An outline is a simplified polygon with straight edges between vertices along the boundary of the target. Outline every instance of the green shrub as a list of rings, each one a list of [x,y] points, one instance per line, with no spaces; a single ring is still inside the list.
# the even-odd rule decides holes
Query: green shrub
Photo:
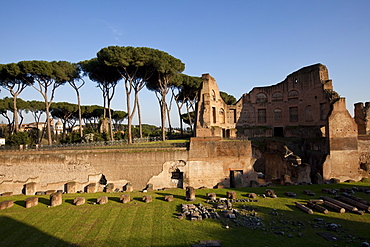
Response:
[[[6,141],[6,145],[14,146],[23,145],[28,145],[32,144],[32,141],[28,133],[26,132],[17,132],[7,137]]]

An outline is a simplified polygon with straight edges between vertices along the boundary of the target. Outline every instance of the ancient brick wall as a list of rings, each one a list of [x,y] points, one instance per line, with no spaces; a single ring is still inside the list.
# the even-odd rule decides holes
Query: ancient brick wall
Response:
[[[329,154],[323,165],[323,178],[326,179],[336,178],[344,181],[348,179],[359,180],[361,179],[361,175],[359,172],[359,167],[358,134],[357,125],[354,119],[350,115],[346,108],[345,99],[341,98],[332,105],[333,109],[328,119],[327,132],[328,136]]]
[[[224,136],[222,137],[235,137],[235,124],[238,117],[236,108],[241,106],[230,106],[226,104],[220,96],[220,92],[216,83],[216,80],[208,74],[203,74],[202,77],[203,82],[199,101],[197,105],[196,134],[197,137]]]
[[[329,78],[327,67],[321,64],[317,64],[305,67],[287,76],[285,80],[277,84],[270,86],[253,88],[250,92],[243,95],[235,105],[226,105],[221,98],[219,92],[215,79],[208,74],[202,76],[203,82],[198,105],[197,114],[196,137],[215,136],[221,136],[226,137],[230,136],[265,137],[274,136],[301,137],[303,136],[294,136],[294,132],[284,130],[288,127],[295,126],[299,127],[312,126],[325,126],[331,107],[331,103],[340,96],[333,91],[332,82]]]
[[[365,104],[361,102],[362,103],[357,103],[353,106],[355,106],[354,113],[354,118],[358,126],[358,134],[361,135],[370,135],[370,102],[366,102]]]
[[[274,128],[285,128],[289,126],[322,126],[326,124],[326,119],[330,110],[330,97],[328,97],[328,91],[333,91],[331,79],[329,81],[328,70],[324,65],[316,64],[301,69],[287,76],[285,80],[275,85],[264,87],[255,87],[247,94],[243,95],[242,111],[237,123],[237,128],[241,130],[239,134],[251,137],[260,136],[270,136],[274,135]],[[256,132],[257,128],[262,126],[271,128],[262,133]],[[294,136],[292,132],[284,131],[281,135],[288,136]]]

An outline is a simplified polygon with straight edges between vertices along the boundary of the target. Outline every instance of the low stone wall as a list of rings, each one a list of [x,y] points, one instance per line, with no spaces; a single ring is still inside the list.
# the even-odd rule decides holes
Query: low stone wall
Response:
[[[136,190],[144,189],[148,183],[152,183],[154,189],[169,187],[183,187],[190,186],[199,187],[203,186],[210,187],[224,181],[225,186],[230,186],[230,170],[237,170],[242,171],[242,185],[248,185],[251,179],[257,179],[252,167],[254,160],[251,153],[251,146],[249,141],[225,141],[201,139],[196,138],[191,141],[190,150],[185,148],[146,150],[126,150],[114,149],[67,151],[27,151],[14,153],[10,152],[0,152],[0,194],[6,192],[34,194],[38,191],[45,191],[49,190],[64,191],[71,190],[71,182],[73,182],[73,191],[85,191],[88,185],[96,183],[96,191],[103,191],[104,187],[101,180],[105,183],[114,183],[114,189],[122,190],[129,181]],[[172,172],[183,172],[181,184],[172,178]]]

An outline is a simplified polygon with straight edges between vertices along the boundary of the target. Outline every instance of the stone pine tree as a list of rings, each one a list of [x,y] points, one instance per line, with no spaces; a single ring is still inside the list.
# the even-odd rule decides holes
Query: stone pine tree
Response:
[[[80,69],[81,67],[76,64],[73,66],[76,66],[76,72],[77,74],[72,81],[68,81],[69,85],[75,90],[77,98],[78,110],[79,131],[80,137],[81,139],[83,136],[82,119],[81,102],[80,93],[80,89],[84,86],[85,82],[80,76]]]
[[[125,119],[126,119],[128,114],[124,111],[120,111],[116,110],[118,111],[114,111],[112,115],[112,120],[114,121],[115,125],[115,129],[119,131],[120,131],[124,130],[122,128],[122,124]]]
[[[67,125],[71,120],[71,119],[78,111],[78,105],[66,102],[56,102],[51,104],[50,109],[51,114],[54,118],[58,118],[61,119],[63,126],[62,138],[64,139],[66,137],[66,133]]]
[[[12,109],[13,99],[12,99],[8,97],[3,98],[5,99],[0,99],[0,114],[7,120],[8,124],[8,134],[11,134],[12,130],[13,120],[12,122],[11,116],[9,116],[10,109]]]
[[[96,132],[98,132],[98,123],[99,119],[103,117],[105,110],[104,107],[96,105],[89,105],[85,106],[81,106],[82,112],[82,118],[85,123],[85,125],[86,129],[90,129]]]
[[[236,103],[236,99],[233,95],[229,95],[228,93],[220,91],[220,95],[222,99],[223,99],[226,104],[231,105],[235,104]]]
[[[182,109],[184,105],[186,105],[187,117],[190,121],[189,125],[192,126],[191,119],[189,115],[191,111],[190,108],[194,105],[194,101],[197,97],[199,90],[201,86],[202,80],[200,77],[189,76],[185,74],[177,74],[171,79],[172,85],[171,90],[175,100],[177,106],[180,122],[181,134],[183,134],[183,118]],[[191,110],[194,111],[194,109]]]
[[[33,60],[34,61],[22,61],[18,63],[23,79],[27,81],[33,88],[41,94],[44,100],[45,104],[46,120],[46,124],[48,144],[51,145],[52,143],[51,125],[50,106],[54,98],[56,89],[67,82],[73,80],[78,73],[76,73],[76,68],[73,64],[66,61],[54,61],[50,62]]]
[[[154,91],[158,100],[160,107],[161,122],[162,140],[166,140],[166,134],[165,129],[167,109],[168,109],[166,98],[171,86],[171,79],[177,74],[181,73],[185,69],[185,65],[181,61],[181,60],[174,57],[163,51],[156,50],[155,60],[154,63],[155,71],[152,77],[151,76],[146,85],[149,90]]]
[[[106,65],[104,62],[102,62],[96,58],[93,59],[81,62],[80,61],[80,66],[85,75],[88,75],[89,79],[97,83],[102,92],[103,96],[104,106],[105,110],[106,104],[107,102],[108,113],[108,117],[110,139],[113,140],[113,130],[111,110],[111,102],[114,96],[116,87],[118,83],[121,78],[120,74],[118,73],[116,69]],[[107,115],[104,110],[103,119]]]
[[[13,98],[13,123],[14,121],[13,128],[9,131],[14,132],[18,132],[19,128],[19,124],[17,104],[17,98],[22,92],[26,87],[32,84],[32,80],[26,80],[22,77],[20,73],[20,69],[18,65],[14,63],[9,63],[11,64],[0,65],[0,85],[10,93]],[[29,79],[31,78],[26,78]]]
[[[36,127],[35,141],[38,145],[41,141],[44,133],[44,128],[40,133],[39,126],[41,118],[41,117],[45,112],[45,103],[41,101],[31,100],[33,101],[28,101],[27,107],[27,111],[31,113],[34,119]]]
[[[153,73],[154,70],[153,65],[153,61],[157,52],[153,49],[145,47],[132,47],[110,46],[100,50],[97,54],[98,59],[105,64],[115,68],[120,74],[124,81],[126,96],[126,101],[128,125],[128,143],[132,143],[132,121],[137,109],[138,114],[140,133],[140,137],[142,137],[142,128],[140,107],[139,100],[139,93],[144,86],[146,82]],[[132,108],[131,106],[131,96],[134,92],[134,103]]]

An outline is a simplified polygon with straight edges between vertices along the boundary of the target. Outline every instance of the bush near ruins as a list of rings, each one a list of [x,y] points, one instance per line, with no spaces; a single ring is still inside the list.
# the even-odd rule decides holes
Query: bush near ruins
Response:
[[[29,132],[17,132],[13,134],[8,136],[6,139],[6,145],[12,146],[27,145],[31,145],[32,143],[32,141],[28,133]]]

